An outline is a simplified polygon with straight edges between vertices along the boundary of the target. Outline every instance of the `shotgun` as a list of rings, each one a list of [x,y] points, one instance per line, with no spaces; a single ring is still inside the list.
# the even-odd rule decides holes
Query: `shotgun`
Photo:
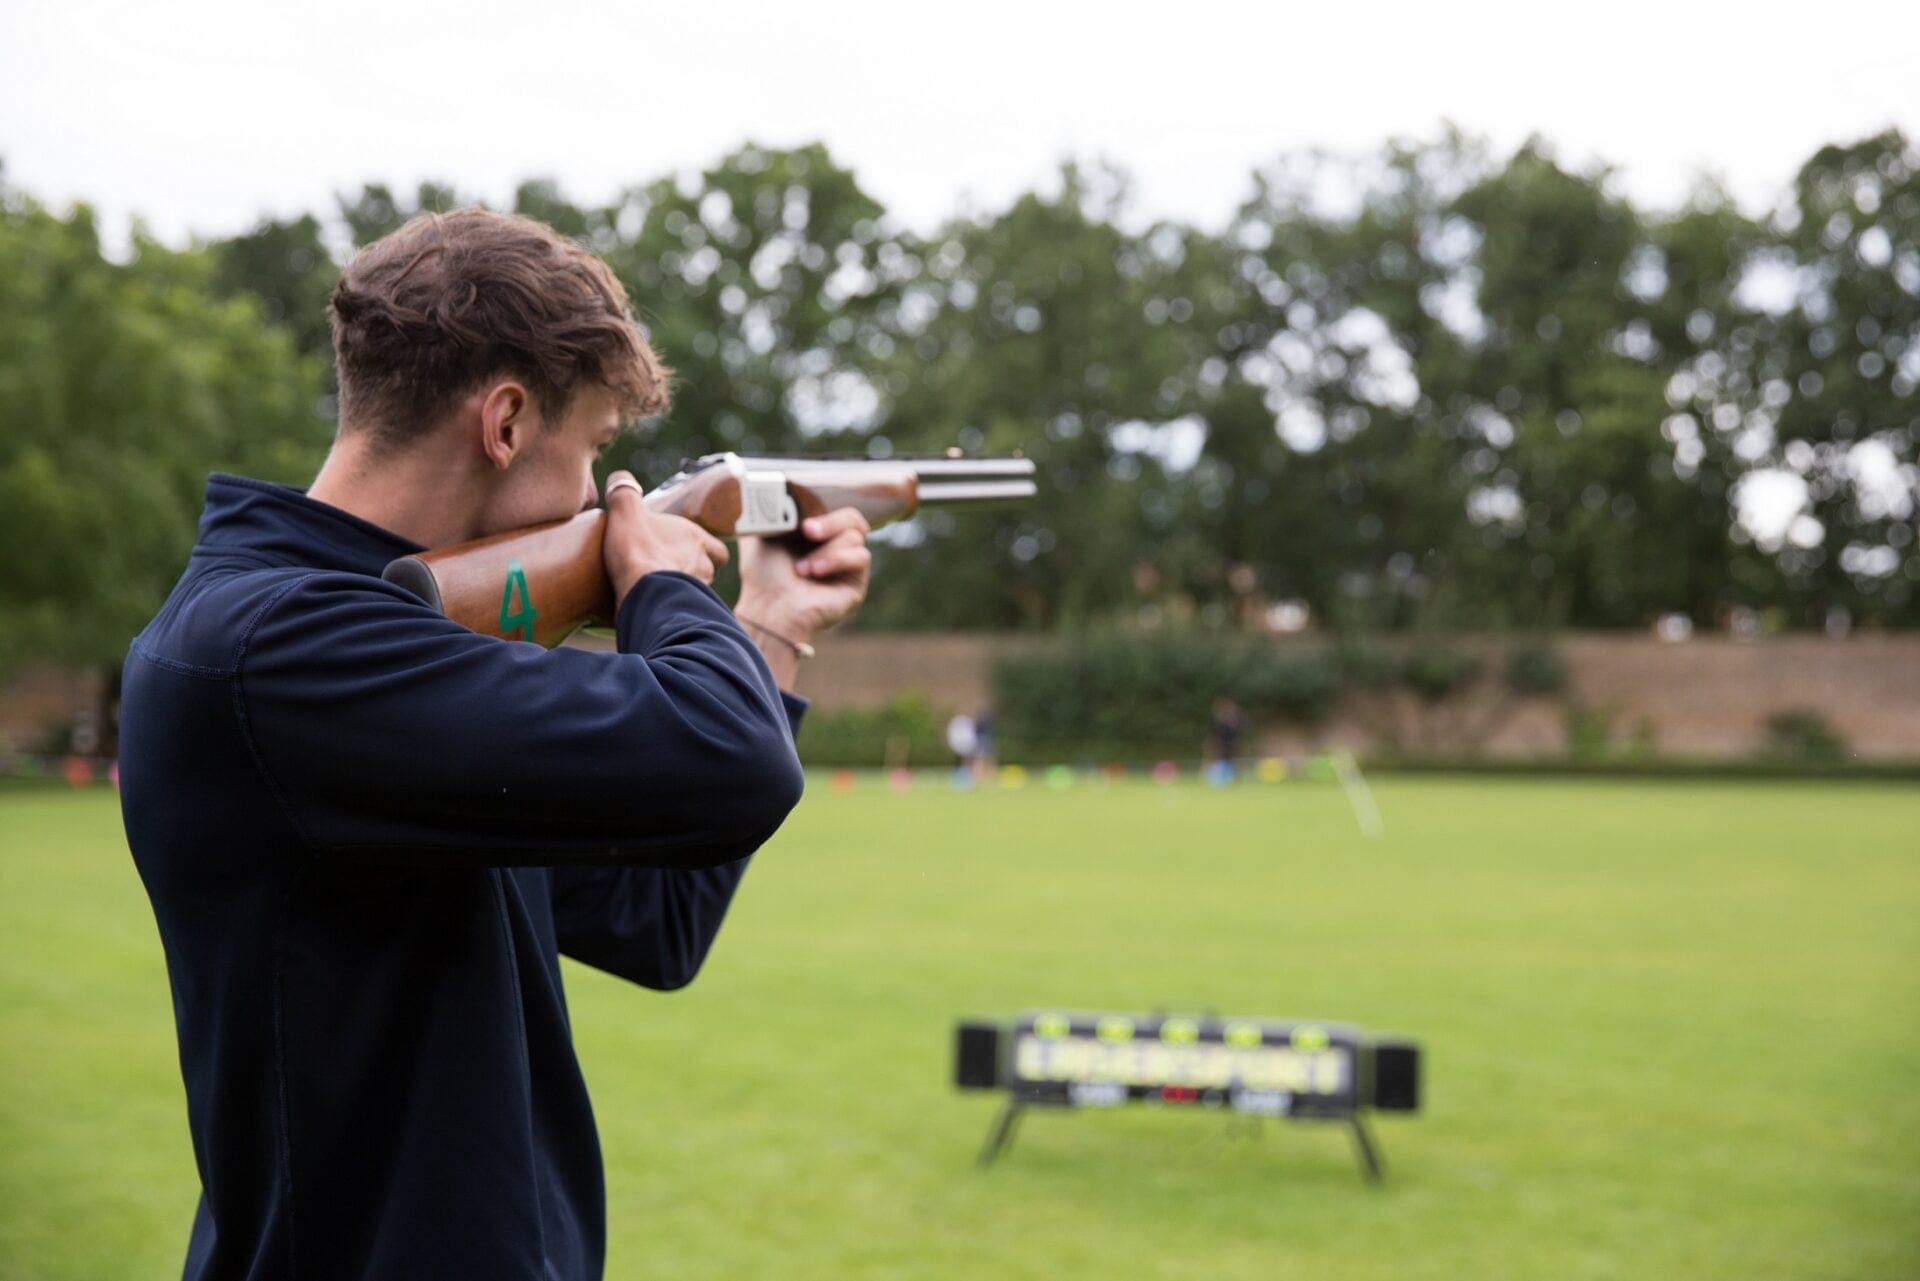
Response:
[[[857,507],[874,528],[912,516],[921,506],[1022,501],[1036,496],[1033,461],[1023,458],[907,457],[879,460],[820,457],[766,457],[719,453],[693,460],[642,498],[651,510],[686,517],[720,538],[791,535],[805,519],[846,506]],[[475,632],[552,647],[586,625],[611,625],[616,605],[602,559],[605,511],[596,507],[568,519],[395,559],[382,575]]]

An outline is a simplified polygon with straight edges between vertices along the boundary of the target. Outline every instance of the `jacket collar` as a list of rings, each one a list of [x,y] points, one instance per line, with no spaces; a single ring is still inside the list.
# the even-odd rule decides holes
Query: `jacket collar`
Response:
[[[390,560],[424,550],[420,546],[345,511],[309,498],[304,489],[216,472],[209,477],[196,551],[214,554],[241,554],[280,565],[310,567],[379,576]]]

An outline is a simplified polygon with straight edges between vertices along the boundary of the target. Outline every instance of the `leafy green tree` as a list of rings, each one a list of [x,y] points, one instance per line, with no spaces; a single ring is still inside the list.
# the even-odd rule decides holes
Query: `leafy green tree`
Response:
[[[1228,385],[1214,407],[1207,454],[1239,479],[1245,528],[1234,537],[1266,596],[1304,598],[1321,618],[1342,625],[1391,626],[1470,612],[1456,597],[1477,549],[1466,514],[1488,449],[1473,364],[1480,318],[1473,308],[1478,230],[1449,212],[1449,204],[1484,171],[1485,160],[1464,140],[1452,137],[1431,149],[1396,146],[1366,163],[1341,165],[1322,157],[1299,158],[1256,175],[1256,190],[1229,230],[1238,315],[1217,334]],[[1332,184],[1358,192],[1355,211],[1327,212],[1318,193]]]
[[[880,304],[914,265],[886,225],[881,208],[820,145],[783,150],[748,145],[730,153],[688,185],[667,177],[630,192],[579,229],[626,283],[654,345],[675,372],[674,404],[667,418],[638,440],[626,461],[642,478],[664,477],[684,458],[717,451],[784,452],[841,444],[863,445],[884,393],[865,372],[872,353],[884,350],[885,336],[874,325]]]
[[[522,182],[511,203],[607,257],[677,379],[674,409],[612,460],[653,482],[702,452],[1026,452],[1040,468],[1040,501],[1003,513],[927,513],[881,542],[880,583],[862,626],[1080,629],[1166,620],[1235,627],[1261,602],[1297,596],[1337,626],[1413,629],[1639,625],[1670,609],[1710,624],[1732,606],[1764,606],[1792,624],[1920,622],[1920,406],[1920,153],[1897,132],[1817,152],[1771,220],[1753,220],[1710,184],[1672,214],[1636,210],[1604,169],[1571,172],[1538,140],[1503,158],[1454,131],[1347,161],[1292,155],[1263,170],[1225,234],[1129,220],[1125,175],[1068,163],[1055,186],[920,237],[903,231],[823,147],[740,147],[694,178],[644,183],[605,203],[575,203],[550,179]],[[0,589],[14,624],[0,641],[0,667],[32,652],[110,659],[179,568],[208,464],[305,480],[327,442],[325,302],[339,269],[331,250],[381,237],[418,211],[467,203],[447,185],[366,184],[325,212],[275,220],[181,253],[141,239],[128,263],[105,260],[85,209],[60,218],[0,186],[0,389],[22,424],[0,442],[0,536],[35,551]],[[1751,523],[1767,487],[1800,505],[1771,527]]]
[[[1648,528],[1658,533],[1657,546],[1633,564],[1650,608],[1684,613],[1700,624],[1713,624],[1731,607],[1756,605],[1756,595],[1771,596],[1776,575],[1757,556],[1733,541],[1739,485],[1749,466],[1727,433],[1714,428],[1713,393],[1722,364],[1716,350],[1750,344],[1757,313],[1743,295],[1742,284],[1769,248],[1766,229],[1740,212],[1724,191],[1707,184],[1676,215],[1645,221],[1646,236],[1629,265],[1627,284],[1635,302],[1634,315],[1615,340],[1621,353],[1645,364],[1665,379],[1665,406],[1659,429],[1672,448],[1670,458],[1656,454],[1647,461],[1658,482],[1637,496]]]
[[[1634,286],[1635,253],[1648,241],[1648,230],[1632,206],[1607,194],[1605,172],[1577,176],[1562,169],[1539,147],[1524,147],[1502,170],[1463,194],[1453,207],[1480,230],[1478,306],[1488,330],[1472,361],[1473,378],[1490,400],[1484,412],[1504,416],[1512,435],[1495,476],[1508,482],[1511,517],[1485,523],[1503,534],[1499,556],[1488,558],[1493,583],[1530,581],[1544,612],[1515,622],[1633,627],[1686,602],[1685,584],[1671,577],[1675,533],[1661,519],[1693,510],[1699,499],[1671,467],[1672,446],[1660,433],[1669,371],[1659,349],[1640,335]],[[1724,499],[1711,505],[1722,545],[1729,522]]]
[[[286,327],[302,355],[326,357],[331,349],[326,307],[339,270],[325,242],[322,224],[310,213],[291,220],[265,219],[248,232],[209,244],[208,248],[213,260],[212,289],[222,297],[249,294],[259,300],[259,314],[264,321]]]
[[[386,183],[365,183],[357,193],[337,196],[336,203],[340,219],[345,226],[356,249],[395,231],[410,218],[421,212],[444,212],[480,202],[464,196],[448,185],[428,181],[417,184],[411,198],[399,196]]]
[[[1769,596],[1776,576],[1730,541],[1736,489],[1758,457],[1701,420],[1727,422],[1718,400],[1732,387],[1758,395],[1757,380],[1728,372],[1758,348],[1762,315],[1743,295],[1748,275],[1770,250],[1765,232],[1709,187],[1677,216],[1650,219],[1608,192],[1608,173],[1570,174],[1536,141],[1495,166],[1478,146],[1451,134],[1428,146],[1395,145],[1342,176],[1360,195],[1354,212],[1329,216],[1314,209],[1324,172],[1296,165],[1265,179],[1230,234],[1245,249],[1233,277],[1245,300],[1241,320],[1222,331],[1222,355],[1277,419],[1278,449],[1248,395],[1223,395],[1207,449],[1279,480],[1261,543],[1286,550],[1255,559],[1267,591],[1305,596],[1324,616],[1379,624],[1635,626],[1676,608],[1707,622],[1727,606]]]
[[[1790,305],[1757,319],[1747,336],[1722,345],[1712,413],[1751,466],[1773,470],[1805,486],[1803,507],[1777,544],[1765,548],[1782,578],[1779,600],[1795,623],[1819,626],[1829,609],[1842,609],[1865,621],[1920,622],[1920,555],[1914,545],[1916,503],[1920,501],[1920,224],[1920,150],[1895,130],[1849,145],[1824,147],[1801,168],[1778,229],[1776,268],[1788,274],[1793,290]]]
[[[261,324],[253,301],[217,299],[216,265],[205,251],[178,253],[141,238],[124,266],[103,257],[91,214],[84,206],[58,217],[16,191],[0,188],[0,399],[9,406],[10,427],[0,438],[0,542],[13,551],[0,595],[8,626],[0,630],[0,671],[36,655],[82,664],[116,662],[178,574],[192,544],[206,473],[213,468],[305,482],[330,438],[318,362],[299,355],[287,330]]]
[[[905,287],[895,314],[885,434],[892,446],[1002,453],[1020,450],[1035,461],[1041,482],[1038,502],[1002,517],[931,513],[918,523],[922,544],[885,561],[883,570],[899,569],[874,609],[875,623],[1020,627],[1085,626],[1134,602],[1134,571],[1177,537],[1178,502],[1163,457],[1197,403],[1207,295],[1195,296],[1188,258],[1203,238],[1186,228],[1160,225],[1132,235],[1118,225],[1125,191],[1119,176],[1067,166],[1055,196],[1025,195],[999,215],[955,223],[916,250],[924,270]]]

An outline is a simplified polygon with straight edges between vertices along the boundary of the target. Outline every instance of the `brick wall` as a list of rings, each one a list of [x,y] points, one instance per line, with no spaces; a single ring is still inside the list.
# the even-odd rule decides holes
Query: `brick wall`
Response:
[[[1761,746],[1770,713],[1809,707],[1822,713],[1859,757],[1920,759],[1920,635],[1789,636],[1752,641],[1709,636],[1672,644],[1640,634],[1572,633],[1556,641],[1569,673],[1569,697],[1607,721],[1619,742],[1641,737],[1663,754],[1741,756]],[[1511,700],[1493,675],[1438,708],[1424,708],[1409,696],[1353,695],[1344,697],[1327,723],[1315,727],[1264,726],[1265,746],[1288,751],[1331,745],[1366,749],[1391,731],[1408,748],[1449,751],[1473,744],[1492,754],[1527,756],[1561,752],[1566,745],[1566,708],[1559,699]],[[942,710],[970,710],[988,702],[993,657],[1046,641],[979,635],[854,635],[823,640],[818,657],[803,668],[801,690],[823,710],[880,704],[908,689],[922,691]],[[1466,642],[1498,655],[1504,649],[1498,641]]]
[[[1648,721],[1655,729],[1661,751],[1723,756],[1750,750],[1764,736],[1767,717],[1775,711],[1805,707],[1821,711],[1853,751],[1862,756],[1920,758],[1920,635],[1865,635],[1839,639],[1794,635],[1750,642],[1712,636],[1670,645],[1651,638],[1581,634],[1564,637],[1560,643],[1578,697],[1587,704],[1614,710],[1617,722]]]
[[[1570,675],[1569,697],[1608,721],[1617,740],[1646,739],[1661,753],[1737,757],[1760,746],[1769,714],[1794,707],[1819,710],[1858,757],[1920,759],[1920,635],[1791,636],[1749,641],[1710,636],[1673,644],[1642,635],[1574,633],[1556,641]],[[1472,746],[1496,755],[1528,756],[1559,753],[1566,745],[1566,709],[1558,699],[1511,700],[1491,674],[1461,696],[1431,709],[1404,695],[1344,695],[1328,722],[1310,727],[1277,724],[1261,727],[1261,746],[1273,751],[1293,751],[1333,745],[1367,749],[1389,732],[1408,748],[1446,752]],[[904,691],[921,691],[942,711],[976,709],[990,702],[993,658],[1047,643],[1044,639],[968,634],[856,634],[823,639],[818,657],[802,667],[801,690],[823,710],[880,705]],[[0,739],[21,742],[97,703],[100,674],[37,664],[0,686]],[[1495,674],[1500,642],[1479,642],[1496,659],[1485,666]]]
[[[76,669],[48,663],[33,663],[22,668],[0,686],[0,748],[38,749],[50,731],[70,727],[80,711],[100,709],[106,676],[102,669]]]

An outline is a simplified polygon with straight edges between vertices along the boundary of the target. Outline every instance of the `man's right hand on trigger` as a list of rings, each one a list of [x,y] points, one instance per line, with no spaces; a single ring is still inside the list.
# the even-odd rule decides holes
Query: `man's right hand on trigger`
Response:
[[[662,570],[685,572],[711,584],[717,567],[726,564],[730,557],[726,544],[686,518],[652,512],[642,500],[642,491],[630,472],[617,471],[608,477],[605,502],[608,515],[602,552],[618,603],[643,575]]]

